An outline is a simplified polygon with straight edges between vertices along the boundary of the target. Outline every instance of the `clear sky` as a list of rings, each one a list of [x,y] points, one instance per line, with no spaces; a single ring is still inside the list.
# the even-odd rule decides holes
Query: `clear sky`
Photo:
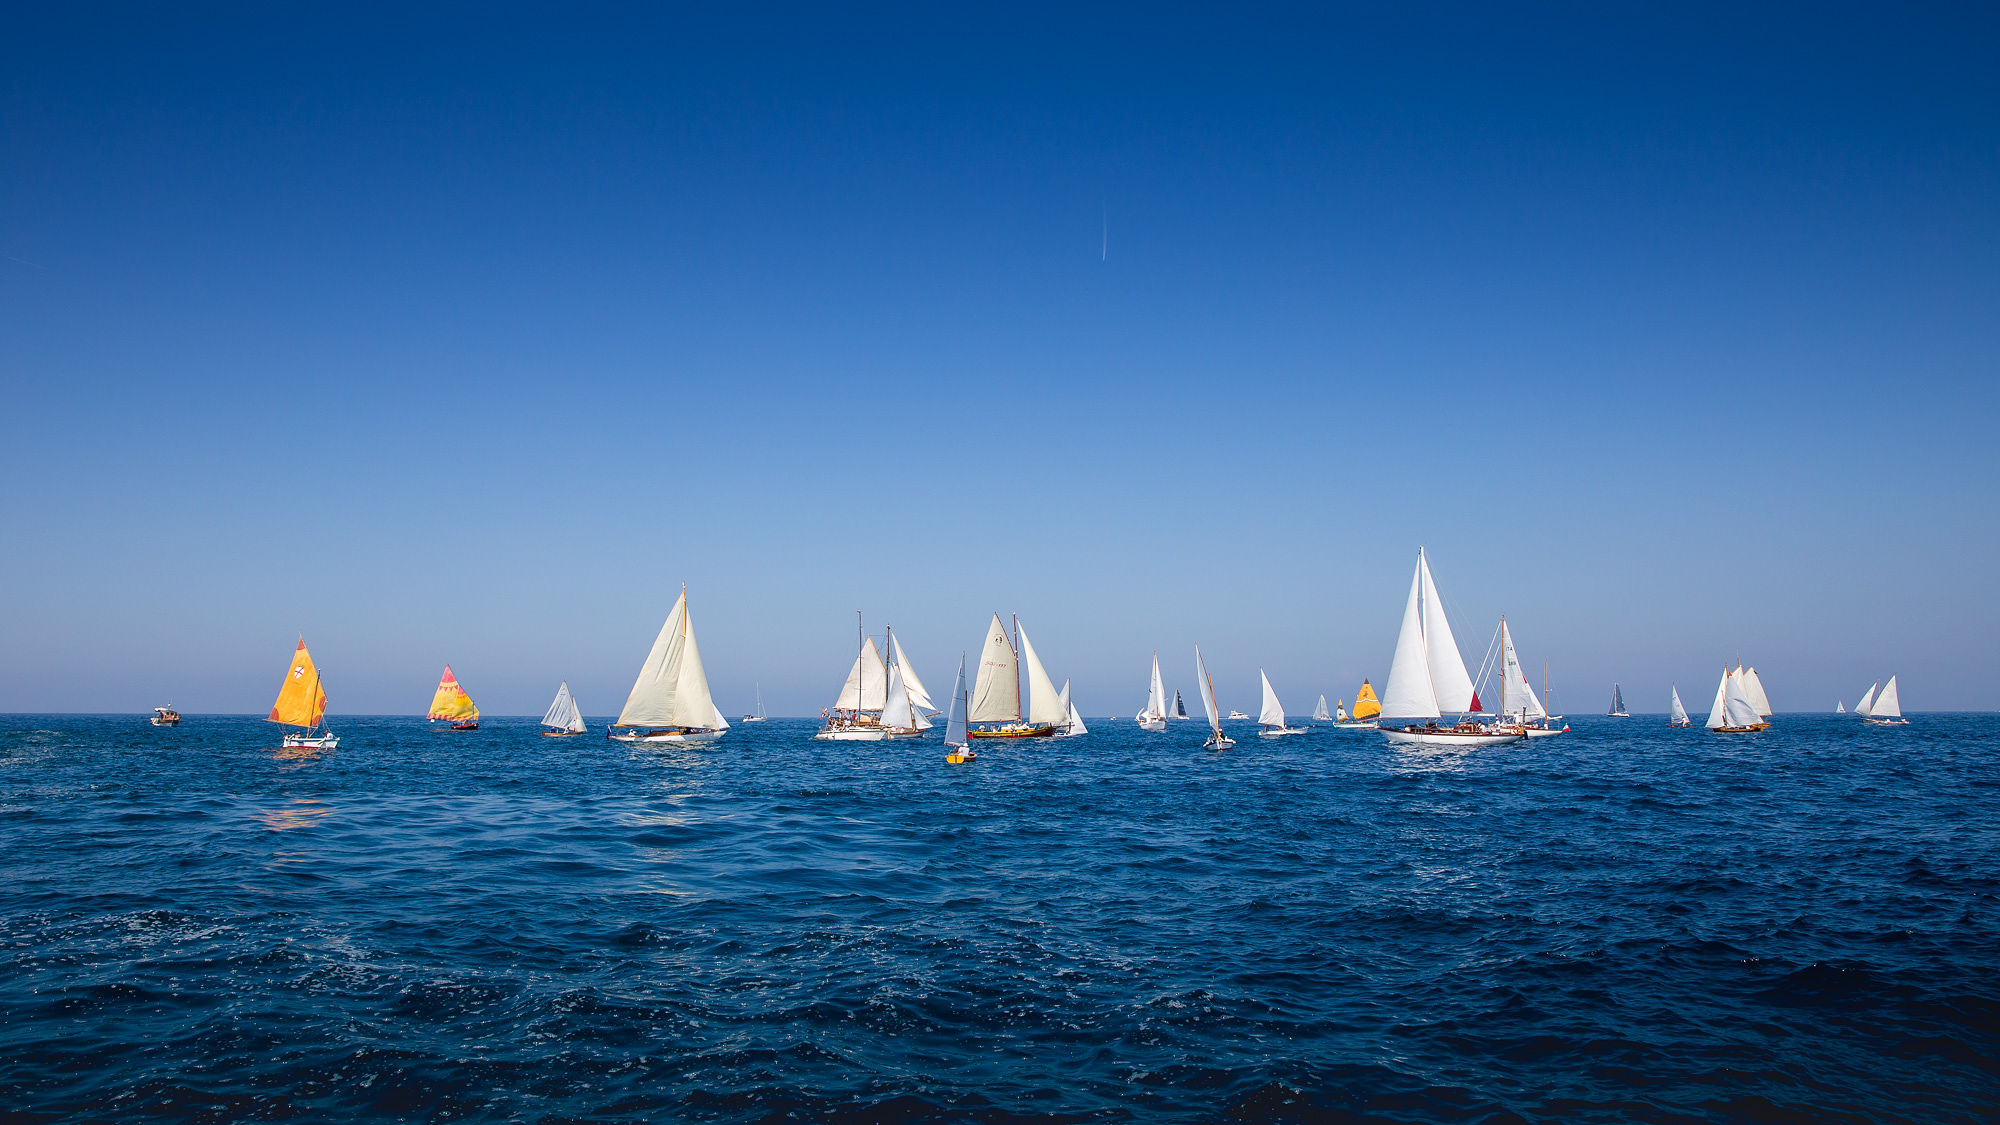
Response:
[[[1703,707],[1725,658],[1755,663],[1778,710],[1824,710],[1895,671],[1907,710],[1999,707],[2000,433],[2000,19],[1990,7],[1401,6],[1370,16],[1290,8],[505,7],[41,6],[15,11],[0,45],[0,522],[0,710],[265,710],[300,631],[325,670],[333,712],[421,712],[446,661],[489,713],[539,712],[566,677],[591,715],[615,711],[683,580],[719,705],[807,715],[830,703],[852,654],[855,609],[896,627],[938,695],[994,610],[1016,614],[1086,714],[1133,713],[1157,648],[1171,687],[1189,687],[1200,641],[1228,705],[1253,711],[1260,665],[1294,712],[1385,676],[1418,544],[1426,545],[1471,664],[1504,611],[1531,668],[1549,662],[1559,709],[1600,712],[1616,679],[1635,710],[1664,710],[1669,681]]]

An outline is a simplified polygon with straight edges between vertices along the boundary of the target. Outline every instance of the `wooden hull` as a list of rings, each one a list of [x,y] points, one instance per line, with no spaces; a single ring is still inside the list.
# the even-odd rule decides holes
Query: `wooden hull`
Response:
[[[968,737],[973,739],[1018,738],[1041,738],[1054,736],[1056,728],[1053,724],[1035,726],[1012,725],[995,729],[978,730],[967,730]]]
[[[540,732],[542,737],[575,737],[587,733],[582,731],[554,730]]]
[[[1707,728],[1711,733],[1726,734],[1757,733],[1768,729],[1768,724],[1761,723],[1742,727],[1715,727]]]

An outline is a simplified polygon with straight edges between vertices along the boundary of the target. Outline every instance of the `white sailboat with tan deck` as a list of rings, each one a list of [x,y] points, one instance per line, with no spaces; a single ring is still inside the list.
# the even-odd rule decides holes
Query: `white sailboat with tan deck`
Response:
[[[1460,656],[1424,552],[1421,546],[1377,725],[1386,740],[1399,744],[1466,747],[1504,744],[1524,740],[1522,733],[1472,721],[1469,716],[1483,710]],[[1447,715],[1458,716],[1452,726],[1443,726],[1438,721]]]
[[[1500,728],[1517,730],[1530,739],[1559,735],[1568,732],[1567,725],[1558,727],[1528,681],[1514,644],[1509,624],[1503,614],[1498,631],[1499,651]]]
[[[857,614],[859,653],[832,708],[823,712],[824,722],[815,739],[849,741],[875,741],[921,737],[933,725],[928,718],[929,696],[903,659],[903,651],[892,630],[886,631],[882,650],[862,628]],[[897,659],[885,662],[882,651],[896,654]]]
[[[1136,717],[1137,725],[1143,730],[1151,732],[1162,732],[1166,729],[1167,711],[1167,702],[1160,671],[1157,650],[1153,655],[1151,675],[1148,698],[1145,707]]]
[[[1738,673],[1725,665],[1715,700],[1704,727],[1715,733],[1760,733],[1768,727],[1751,702]]]
[[[1260,675],[1262,692],[1259,717],[1260,737],[1277,737],[1296,734],[1307,733],[1307,728],[1291,728],[1287,725],[1283,707],[1266,673],[1260,667]]]
[[[586,728],[578,706],[565,680],[560,685],[556,696],[541,722],[542,726],[552,728],[541,732],[544,737],[571,736],[585,733]]]
[[[1690,717],[1678,695],[1677,685],[1671,685],[1670,726],[1679,727],[1688,727],[1692,725]]]
[[[730,728],[712,700],[689,613],[685,586],[649,652],[620,714],[608,732],[608,737],[618,741],[650,743],[704,743],[716,740]]]
[[[1019,641],[1018,651],[995,612],[985,641],[970,704],[968,736],[972,738],[1035,738],[1052,736],[1069,721],[1067,711],[1059,707],[1059,695],[1016,617],[1014,634]],[[1028,705],[1024,712],[1021,699],[1022,664],[1026,666],[1028,685]]]
[[[1866,722],[1877,725],[1907,725],[1908,721],[1902,714],[1896,676],[1892,675],[1887,682],[1873,698],[1872,704],[1864,717]]]
[[[1237,744],[1222,731],[1212,680],[1206,667],[1198,645],[1195,650],[1197,666],[1198,689],[1202,699],[1211,734],[1202,748],[1212,750],[1228,750]]]

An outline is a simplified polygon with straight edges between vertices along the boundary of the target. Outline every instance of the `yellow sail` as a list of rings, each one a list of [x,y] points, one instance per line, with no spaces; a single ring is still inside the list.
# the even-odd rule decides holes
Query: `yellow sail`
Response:
[[[435,720],[461,720],[476,719],[479,713],[477,707],[456,680],[450,666],[446,665],[435,692],[427,718]]]
[[[1369,682],[1365,680],[1358,692],[1356,701],[1352,714],[1355,719],[1359,720],[1380,716],[1381,706]]]
[[[327,702],[315,664],[301,637],[268,721],[311,728],[317,725],[324,714]]]

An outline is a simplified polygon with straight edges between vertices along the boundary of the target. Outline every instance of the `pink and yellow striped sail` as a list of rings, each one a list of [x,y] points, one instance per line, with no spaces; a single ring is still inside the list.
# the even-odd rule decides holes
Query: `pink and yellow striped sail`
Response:
[[[477,707],[456,680],[450,666],[446,665],[435,692],[427,718],[435,720],[461,720],[476,719],[479,713]]]

